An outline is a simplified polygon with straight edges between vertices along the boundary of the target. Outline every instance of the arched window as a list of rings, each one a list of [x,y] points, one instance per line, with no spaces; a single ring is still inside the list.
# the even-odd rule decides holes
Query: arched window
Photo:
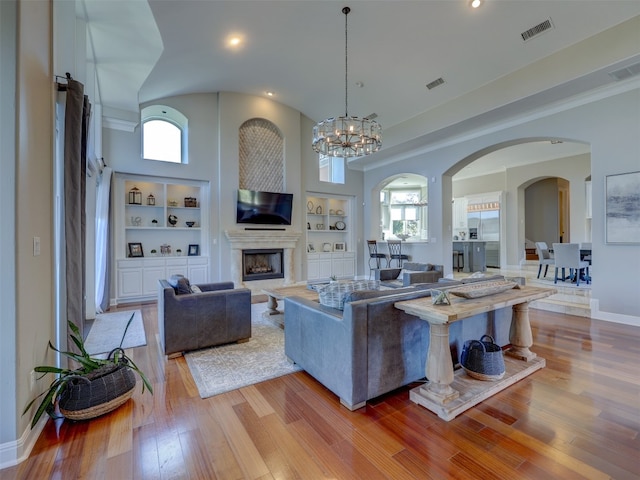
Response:
[[[162,105],[152,105],[142,109],[141,117],[142,127],[142,155],[144,159],[162,161],[174,163],[188,163],[187,152],[187,133],[188,119],[179,111],[170,107]]]
[[[380,190],[380,210],[381,218],[380,222],[383,238],[396,238],[405,240],[409,238],[416,240],[428,240],[428,184],[426,178],[420,175],[406,173],[398,176]]]

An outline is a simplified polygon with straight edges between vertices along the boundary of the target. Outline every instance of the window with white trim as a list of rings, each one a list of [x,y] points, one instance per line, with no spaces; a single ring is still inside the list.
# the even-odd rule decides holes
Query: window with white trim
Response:
[[[321,155],[319,157],[319,179],[320,181],[338,184],[345,184],[345,162],[344,158],[338,157],[332,157]]]
[[[380,211],[381,215],[380,224],[384,238],[397,238],[404,239],[411,238],[415,240],[424,240],[428,238],[427,224],[428,216],[428,208],[426,200],[426,182],[424,186],[414,186],[406,188],[399,188],[394,185],[390,185],[380,191]]]
[[[188,118],[176,109],[162,105],[152,105],[142,109],[141,115],[142,131],[142,157],[147,160],[153,160],[184,164],[188,163],[187,148]]]

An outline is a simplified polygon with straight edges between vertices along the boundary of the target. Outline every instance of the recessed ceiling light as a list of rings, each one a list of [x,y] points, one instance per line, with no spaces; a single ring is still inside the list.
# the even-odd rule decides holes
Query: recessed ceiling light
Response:
[[[469,3],[469,5],[473,8],[478,8],[483,4],[483,0],[471,0]]]
[[[242,45],[243,41],[243,37],[237,34],[231,34],[227,39],[227,46],[231,48],[237,48]]]
[[[270,91],[266,91],[268,92],[265,92],[267,96],[272,97],[274,96],[274,92]]]

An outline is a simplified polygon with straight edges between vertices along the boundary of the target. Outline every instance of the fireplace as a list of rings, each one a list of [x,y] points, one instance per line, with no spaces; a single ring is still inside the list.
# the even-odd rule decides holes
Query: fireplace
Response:
[[[271,287],[291,285],[295,283],[293,252],[301,235],[301,231],[286,230],[282,229],[252,228],[247,228],[240,230],[226,230],[225,234],[229,242],[231,250],[231,279],[237,287],[243,286],[261,292],[265,282]],[[282,262],[280,278],[267,279],[262,282],[249,282],[245,285],[243,279],[243,250],[260,249],[272,250],[283,249]]]
[[[284,278],[283,261],[284,249],[246,249],[242,251],[242,280],[247,281],[269,279],[280,278]]]

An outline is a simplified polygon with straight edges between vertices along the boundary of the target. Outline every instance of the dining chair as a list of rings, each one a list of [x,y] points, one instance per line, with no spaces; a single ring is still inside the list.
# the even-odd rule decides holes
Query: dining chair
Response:
[[[369,264],[370,272],[369,277],[371,280],[371,275],[374,268],[372,265],[372,259],[374,262],[375,268],[380,269],[381,267],[381,259],[385,259],[388,265],[388,260],[386,254],[377,252],[377,240],[367,240],[367,244],[369,251]]]
[[[584,276],[587,284],[590,283],[589,268],[589,262],[580,260],[580,245],[576,243],[552,243],[555,262],[555,268],[554,283],[557,283],[559,269],[562,269],[562,281],[566,280],[566,278],[575,279],[577,287],[579,286],[583,269],[585,272]],[[565,269],[569,268],[569,277],[565,277]]]
[[[538,271],[537,278],[540,278],[541,270],[543,265],[545,266],[544,277],[546,277],[548,270],[548,265],[555,265],[555,261],[550,253],[546,242],[535,242],[536,252],[538,256],[539,262],[539,267]]]
[[[387,260],[387,266],[390,267],[391,261],[396,260],[398,267],[401,268],[404,260],[409,260],[409,256],[405,254],[402,254],[402,242],[399,240],[388,240],[387,243],[389,251],[389,257]]]
[[[580,244],[580,250],[581,260],[587,261],[591,265],[592,261],[592,257],[591,253],[592,247],[592,243],[590,242],[584,242]]]

